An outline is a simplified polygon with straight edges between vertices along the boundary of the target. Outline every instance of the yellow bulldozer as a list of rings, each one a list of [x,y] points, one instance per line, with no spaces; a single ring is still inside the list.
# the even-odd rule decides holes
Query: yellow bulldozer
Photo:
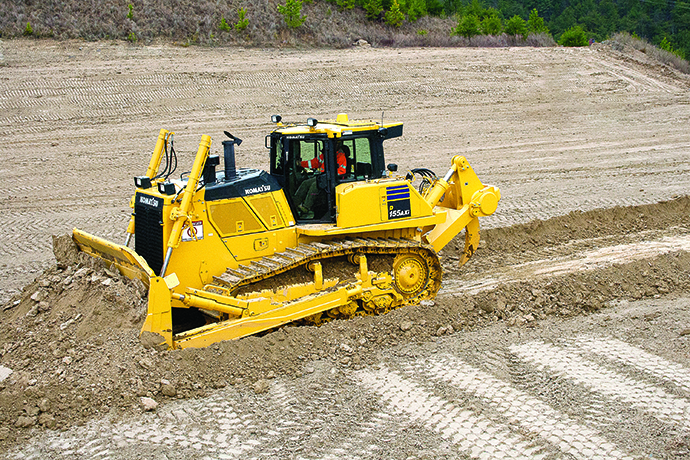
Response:
[[[501,194],[497,187],[482,184],[464,157],[456,155],[443,179],[423,167],[398,176],[396,164],[385,165],[383,142],[402,135],[402,123],[350,120],[347,114],[338,114],[335,120],[319,121],[310,117],[306,123],[283,123],[280,115],[271,117],[276,127],[264,140],[270,152],[270,171],[235,167],[235,148],[243,141],[227,132],[223,145],[224,164],[221,171],[219,155],[210,155],[211,137],[203,135],[190,173],[173,178],[177,163],[173,133],[162,128],[145,175],[135,177],[136,190],[129,205],[133,210],[123,246],[75,229],[72,237],[81,250],[117,267],[126,277],[141,279],[148,287],[148,313],[142,330],[158,334],[169,348],[201,347],[274,329],[289,323],[318,325],[332,319],[377,314],[434,297],[441,286],[442,271],[437,253],[464,229],[466,243],[459,263],[463,264],[475,253],[479,240],[478,218],[495,212]]]

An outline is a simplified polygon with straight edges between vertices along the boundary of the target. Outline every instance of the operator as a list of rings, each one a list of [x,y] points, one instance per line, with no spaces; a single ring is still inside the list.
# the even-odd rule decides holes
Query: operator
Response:
[[[316,181],[318,177],[312,176],[301,183],[295,194],[295,200],[299,203],[298,210],[300,214],[300,218],[310,219],[314,217],[313,206],[318,193]],[[350,152],[348,147],[343,145],[338,145],[336,148],[337,174],[341,176],[345,175],[347,171],[347,158]],[[302,167],[325,172],[325,167],[323,161],[323,152],[319,156],[307,161],[303,161],[300,163]]]

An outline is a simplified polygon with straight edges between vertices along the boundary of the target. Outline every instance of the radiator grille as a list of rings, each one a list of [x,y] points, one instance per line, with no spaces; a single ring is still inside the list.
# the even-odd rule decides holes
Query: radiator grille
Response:
[[[151,269],[159,276],[162,267],[164,255],[163,238],[162,211],[162,206],[155,208],[140,203],[138,198],[135,202],[135,251],[145,259]]]

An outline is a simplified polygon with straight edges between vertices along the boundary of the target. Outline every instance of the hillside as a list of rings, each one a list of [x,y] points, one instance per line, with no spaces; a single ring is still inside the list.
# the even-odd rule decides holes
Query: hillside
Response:
[[[255,46],[308,46],[347,47],[360,38],[376,46],[498,46],[528,44],[533,45],[554,43],[542,40],[527,42],[520,40],[469,40],[473,34],[513,37],[520,34],[520,22],[531,21],[530,14],[536,9],[543,23],[538,29],[558,39],[572,27],[581,27],[587,38],[602,41],[621,31],[629,32],[669,51],[676,51],[682,57],[690,56],[690,3],[685,0],[670,2],[631,0],[568,0],[560,3],[546,0],[230,0],[222,2],[178,0],[169,1],[153,0],[30,1],[20,2],[1,0],[0,5],[0,38],[18,36],[96,39],[127,39],[133,42],[170,41],[180,44],[235,44]],[[453,36],[454,29],[463,17],[472,17],[474,31],[464,37]],[[517,23],[508,24],[517,18]]]

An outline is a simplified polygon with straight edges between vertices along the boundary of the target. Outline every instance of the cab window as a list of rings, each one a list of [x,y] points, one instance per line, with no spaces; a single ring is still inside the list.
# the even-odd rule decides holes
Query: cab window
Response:
[[[347,163],[346,174],[342,177],[340,177],[340,181],[359,181],[374,178],[374,169],[372,159],[372,152],[371,143],[369,138],[358,138],[354,139],[347,139],[340,142],[344,145],[347,159]]]

